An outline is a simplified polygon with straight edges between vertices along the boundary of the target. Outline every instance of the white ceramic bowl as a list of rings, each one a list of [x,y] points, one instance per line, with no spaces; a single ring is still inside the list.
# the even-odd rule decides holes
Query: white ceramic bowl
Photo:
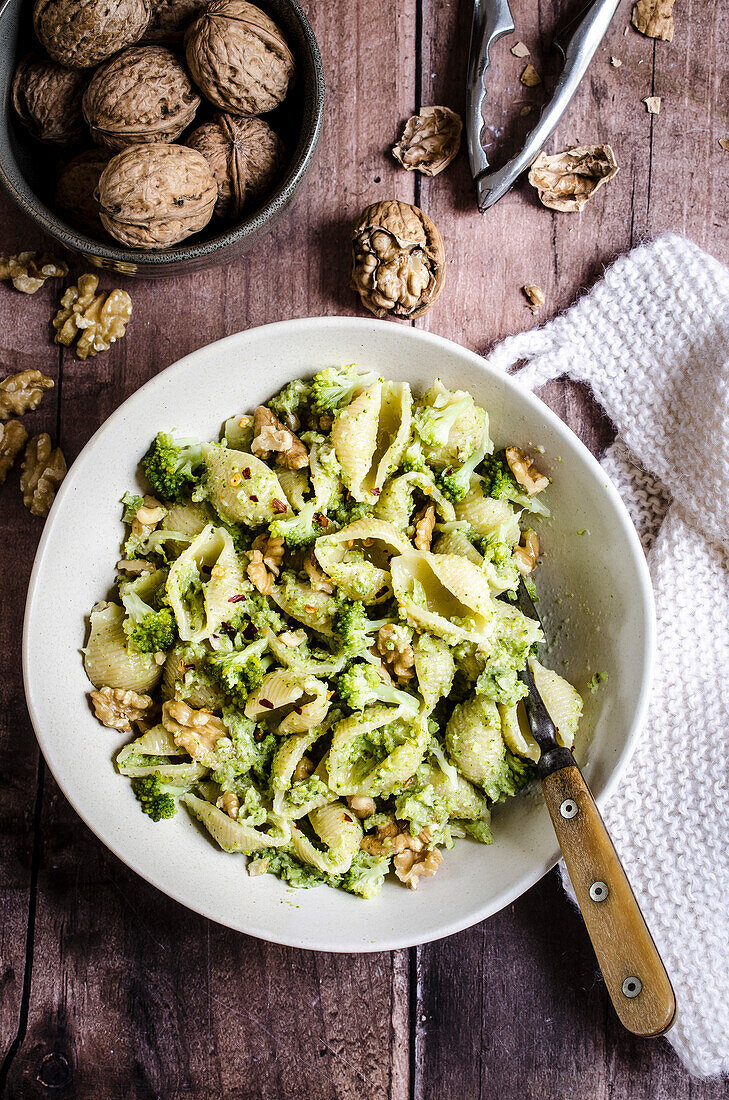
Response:
[[[45,527],[30,582],[24,630],[25,685],[31,716],[43,754],[59,785],[82,819],[121,860],[165,893],[215,921],[263,939],[303,948],[353,952],[402,948],[451,934],[495,913],[531,886],[553,866],[559,854],[547,812],[540,799],[524,795],[496,808],[493,817],[494,844],[488,848],[465,839],[448,852],[437,875],[412,892],[389,880],[377,898],[368,902],[327,887],[295,892],[271,876],[248,878],[244,859],[221,852],[183,810],[173,820],[156,824],[140,812],[128,782],[115,773],[111,758],[126,738],[100,726],[87,705],[88,684],[81,661],[88,610],[110,590],[122,534],[118,500],[136,481],[136,464],[159,429],[213,439],[227,416],[253,408],[286,382],[326,366],[350,362],[424,389],[439,375],[447,385],[466,389],[489,411],[495,443],[545,448],[539,464],[554,478],[547,497],[554,517],[539,529],[545,557],[537,578],[551,646],[547,662],[574,681],[586,698],[579,755],[600,805],[616,784],[641,725],[649,691],[654,640],[652,591],[641,547],[622,502],[591,454],[547,407],[508,378],[488,370],[479,356],[427,332],[368,319],[323,318],[288,321],[240,333],[197,351],[165,370],[126,401],[93,436],[67,475]],[[595,671],[608,672],[608,682],[593,695],[585,687]]]

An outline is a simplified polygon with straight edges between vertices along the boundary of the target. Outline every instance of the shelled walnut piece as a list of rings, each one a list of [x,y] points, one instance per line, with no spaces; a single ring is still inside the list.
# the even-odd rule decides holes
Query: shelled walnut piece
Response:
[[[204,708],[197,710],[191,708],[181,700],[169,700],[162,705],[162,725],[172,734],[176,745],[184,749],[194,760],[214,768],[219,763],[215,751],[218,740],[228,737],[226,728],[221,720]]]
[[[28,433],[19,420],[11,420],[6,423],[0,423],[0,485],[3,484],[14,464],[17,457],[27,442]]]
[[[150,249],[172,246],[204,228],[211,219],[217,199],[218,189],[205,157],[199,152],[185,146],[155,143],[130,146],[112,158],[101,175],[96,193],[102,225],[111,235],[128,247]]]
[[[406,825],[393,819],[376,827],[375,835],[366,835],[360,843],[360,848],[373,856],[380,858],[394,854],[393,864],[397,877],[411,889],[416,890],[419,877],[429,877],[435,874],[442,861],[442,854],[435,849],[428,847],[432,840],[429,830],[425,829],[416,837],[411,835]]]
[[[243,0],[212,0],[188,29],[185,36],[186,61],[195,82],[213,106],[236,115],[258,115],[272,110],[284,101],[295,72],[294,58],[278,26],[256,6]]]
[[[88,78],[84,72],[67,69],[55,62],[46,59],[26,58],[17,65],[12,84],[12,102],[17,116],[35,139],[42,142],[57,145],[71,145],[83,140],[85,133],[84,121],[81,109],[81,101]]]
[[[54,381],[35,369],[30,369],[9,376],[0,381],[0,421],[7,420],[14,416],[19,416],[36,409],[40,403],[46,390],[54,387]]]
[[[651,38],[668,41],[672,41],[674,32],[673,12],[674,0],[638,0],[633,7],[631,18],[632,25],[641,33]]]
[[[20,484],[25,507],[35,516],[44,517],[48,515],[56,493],[66,473],[66,463],[60,448],[52,449],[50,436],[46,433],[40,433],[28,442],[23,460]]]
[[[251,446],[251,453],[265,460],[275,454],[276,464],[294,470],[301,469],[309,465],[309,455],[305,446],[294,432],[284,426],[267,406],[259,405],[254,412],[254,434]]]
[[[68,273],[68,265],[63,261],[45,253],[41,255],[33,251],[26,251],[10,257],[0,257],[0,280],[10,280],[15,288],[23,293],[32,294],[42,287],[48,278],[65,278]]]
[[[506,448],[505,454],[508,465],[517,483],[526,491],[529,496],[533,496],[547,488],[550,479],[540,472],[527,455],[519,448],[512,446]]]
[[[612,148],[608,145],[578,146],[568,151],[548,156],[541,152],[533,163],[528,176],[529,183],[537,189],[540,200],[544,206],[562,212],[581,212],[587,203],[601,186],[613,179],[619,170]]]
[[[531,311],[535,316],[546,302],[546,297],[542,288],[535,284],[526,284],[521,288],[530,305]]]
[[[127,733],[132,733],[132,725],[145,717],[154,705],[152,697],[126,689],[104,686],[98,690],[91,691],[89,694],[92,701],[95,715],[104,726]]]
[[[93,67],[125,47],[138,41],[146,30],[151,14],[152,0],[96,0],[35,0],[33,15],[34,28],[38,39],[52,58],[69,69],[81,69]]]
[[[240,808],[240,802],[238,796],[232,791],[228,790],[223,792],[221,796],[217,799],[216,806],[221,809],[233,819],[237,819]]]
[[[428,503],[419,511],[415,517],[414,524],[415,531],[413,541],[415,547],[420,550],[429,552],[436,520],[435,507],[432,503]]]
[[[192,121],[201,102],[186,70],[173,51],[166,46],[133,46],[97,68],[83,96],[83,114],[95,142],[112,150],[120,150],[130,145],[174,141]]]
[[[535,531],[528,529],[522,532],[520,543],[513,551],[513,555],[519,571],[522,575],[526,575],[530,574],[537,564],[540,549],[538,537]]]
[[[155,498],[150,495],[144,495],[142,504],[137,510],[132,520],[131,535],[140,540],[146,540],[166,515],[167,509]]]
[[[437,175],[447,167],[457,155],[461,142],[462,122],[460,116],[450,109],[442,106],[423,107],[418,114],[409,118],[397,143],[392,149],[393,157],[408,171],[417,170],[430,177]]]
[[[376,648],[384,664],[394,676],[400,679],[411,679],[414,674],[414,652],[411,644],[403,639],[402,629],[398,628],[397,624],[386,624],[379,629],[377,636]]]
[[[252,544],[251,549],[260,552],[262,556],[262,560],[266,567],[273,575],[278,577],[284,554],[284,539],[281,537],[275,537],[265,534],[256,537]]]
[[[441,235],[431,219],[419,208],[397,200],[391,200],[374,204],[366,208],[353,231],[353,259],[351,285],[360,295],[363,305],[378,317],[419,317],[430,309],[443,289],[445,275],[445,254]]]
[[[97,295],[99,280],[96,275],[88,274],[80,276],[77,286],[68,287],[61,300],[61,307],[52,322],[56,331],[55,342],[69,347],[77,336],[76,353],[80,359],[85,359],[109,348],[117,339],[123,337],[132,312],[132,302],[127,292],[117,289],[108,293],[104,292]]]

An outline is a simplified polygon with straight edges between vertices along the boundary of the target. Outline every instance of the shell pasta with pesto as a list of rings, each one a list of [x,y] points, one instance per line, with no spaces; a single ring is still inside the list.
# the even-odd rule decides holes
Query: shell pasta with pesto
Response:
[[[543,500],[549,481],[518,446],[494,447],[487,412],[466,392],[448,389],[438,378],[424,394],[348,364],[291,382],[265,404],[230,417],[215,443],[159,432],[139,464],[147,491],[128,492],[122,503],[126,532],[114,598],[93,607],[84,657],[94,712],[103,724],[126,737],[114,760],[148,817],[162,823],[184,807],[226,853],[246,855],[248,875],[275,874],[296,888],[327,884],[369,899],[378,893],[387,875],[412,889],[434,874],[457,839],[492,844],[491,808],[531,782],[539,752],[526,720],[521,672],[528,663],[563,744],[572,745],[583,704],[575,688],[537,660],[540,625],[522,614],[512,600],[522,576],[530,588],[541,550],[536,526],[549,512]]]

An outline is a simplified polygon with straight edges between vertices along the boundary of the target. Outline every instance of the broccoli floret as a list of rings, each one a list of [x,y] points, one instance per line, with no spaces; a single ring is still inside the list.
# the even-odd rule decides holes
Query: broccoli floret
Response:
[[[380,378],[373,372],[359,374],[352,364],[339,368],[328,368],[318,373],[313,379],[311,391],[311,401],[313,409],[319,413],[330,412],[348,405],[357,393],[373,386]]]
[[[139,621],[129,633],[129,639],[133,646],[141,652],[154,652],[167,651],[175,645],[178,636],[176,620],[174,615],[170,608],[164,608],[157,612],[149,612]]]
[[[261,658],[267,646],[267,642],[265,638],[253,642],[245,648],[228,651],[215,651],[207,657],[206,666],[212,677],[220,686],[228,697],[239,706],[244,707],[250,693],[256,690],[262,682],[268,666],[271,662],[270,658]]]
[[[388,619],[376,620],[370,620],[367,615],[365,607],[360,601],[352,601],[342,598],[338,603],[333,622],[334,637],[339,649],[349,655],[354,656],[366,650],[372,645],[373,637],[381,627],[392,621]]]
[[[416,439],[410,442],[404,454],[401,464],[402,472],[422,472],[433,476],[422,450],[422,444],[420,440]]]
[[[133,778],[131,782],[132,789],[141,806],[142,811],[149,816],[156,822],[173,817],[177,810],[177,800],[172,791],[177,795],[181,794],[184,788],[170,784],[164,782],[159,772],[155,772],[149,775]]]
[[[419,703],[415,697],[406,692],[384,683],[375,667],[365,663],[356,663],[339,676],[336,683],[340,701],[353,710],[362,710],[366,707],[378,702],[393,704],[413,713],[418,709]]]
[[[281,391],[267,402],[268,406],[279,416],[289,413],[296,413],[304,405],[308,403],[311,392],[311,383],[296,379],[284,386]]]
[[[482,469],[482,488],[486,495],[493,498],[507,500],[533,513],[548,516],[550,511],[540,502],[536,496],[530,497],[522,487],[516,481],[506,459],[505,450],[501,450],[484,459]]]
[[[123,523],[131,524],[133,521],[139,508],[143,505],[143,496],[126,492],[121,500],[124,506],[123,517]]]
[[[304,863],[292,852],[281,848],[265,848],[257,851],[254,862],[265,867],[265,871],[275,875],[287,882],[292,888],[305,889],[324,884],[335,886],[339,885],[339,876],[328,875],[314,867]]]
[[[389,868],[389,857],[378,857],[361,850],[355,856],[349,870],[342,875],[340,884],[343,889],[365,899],[369,899],[377,895],[380,891],[384,882],[384,878]]]
[[[272,538],[282,537],[289,549],[296,549],[310,545],[322,534],[322,529],[318,522],[319,510],[316,501],[309,501],[296,515],[282,517],[272,521],[269,527],[269,533]]]
[[[436,482],[445,496],[454,503],[461,501],[469,491],[472,476],[477,467],[484,459],[487,449],[492,446],[487,432],[485,431],[481,446],[475,449],[467,460],[458,467],[450,466],[436,475]]]
[[[418,836],[425,828],[429,829],[431,840],[437,844],[444,844],[448,847],[453,847],[453,842],[448,829],[449,813],[444,801],[435,791],[432,784],[413,784],[395,799],[395,813],[398,820],[408,822],[411,835]]]
[[[280,743],[275,734],[269,731],[260,741],[256,739],[262,732],[252,720],[245,717],[237,706],[223,707],[223,721],[228,730],[232,745],[231,751],[221,762],[216,770],[212,772],[212,779],[220,785],[223,790],[231,789],[239,793],[241,780],[250,773],[257,778],[261,787],[268,788],[272,758]]]
[[[463,391],[449,391],[444,388],[440,392],[434,391],[431,404],[424,404],[414,412],[414,428],[425,443],[432,446],[446,446],[451,430],[458,421],[473,409],[473,399]],[[425,398],[430,398],[430,392]]]
[[[370,517],[373,513],[373,506],[364,502],[358,502],[351,499],[347,501],[339,501],[335,499],[330,510],[327,510],[327,517],[331,524],[339,528],[345,527],[358,520]],[[333,526],[327,525],[326,532],[333,530]]]
[[[141,463],[144,473],[153,489],[165,501],[180,502],[190,496],[192,490],[201,480],[197,472],[203,465],[201,446],[196,440],[187,439],[177,440],[165,433],[159,433]]]
[[[244,640],[249,642],[255,640],[266,628],[270,628],[274,633],[279,634],[286,629],[287,625],[283,617],[273,602],[259,592],[253,590],[234,597],[236,608],[236,613],[232,621],[234,628],[242,635]]]

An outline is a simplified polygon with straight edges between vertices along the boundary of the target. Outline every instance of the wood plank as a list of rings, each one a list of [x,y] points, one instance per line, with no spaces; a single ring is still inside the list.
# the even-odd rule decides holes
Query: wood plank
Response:
[[[43,853],[40,861],[27,1030],[9,1068],[7,1096],[27,1098],[56,1093],[80,1098],[205,1096],[267,1098],[305,1095],[312,1100],[351,1098],[404,1100],[408,1095],[408,952],[351,958],[299,952],[257,942],[200,919],[145,884],[108,853],[76,817],[49,776],[42,808]],[[168,281],[126,283],[135,306],[127,337],[106,354],[83,364],[65,352],[61,410],[64,449],[71,460],[112,410],[138,386],[184,353],[242,328],[291,316],[355,312],[356,299],[349,289],[349,227],[364,206],[392,188],[397,169],[383,157],[382,144],[395,115],[408,109],[413,97],[415,0],[383,11],[326,0],[311,12],[324,60],[329,94],[326,130],[318,160],[298,205],[258,252],[226,267]],[[6,931],[21,943],[0,1015],[4,1042],[16,1036],[23,971],[23,936],[28,908],[27,874]],[[33,806],[32,783],[26,778],[18,783],[12,823]],[[118,285],[118,277],[105,271],[102,286]],[[413,181],[408,178],[402,197],[412,199]],[[377,82],[378,97],[368,94],[368,78]],[[233,404],[245,401],[245,377]]]

